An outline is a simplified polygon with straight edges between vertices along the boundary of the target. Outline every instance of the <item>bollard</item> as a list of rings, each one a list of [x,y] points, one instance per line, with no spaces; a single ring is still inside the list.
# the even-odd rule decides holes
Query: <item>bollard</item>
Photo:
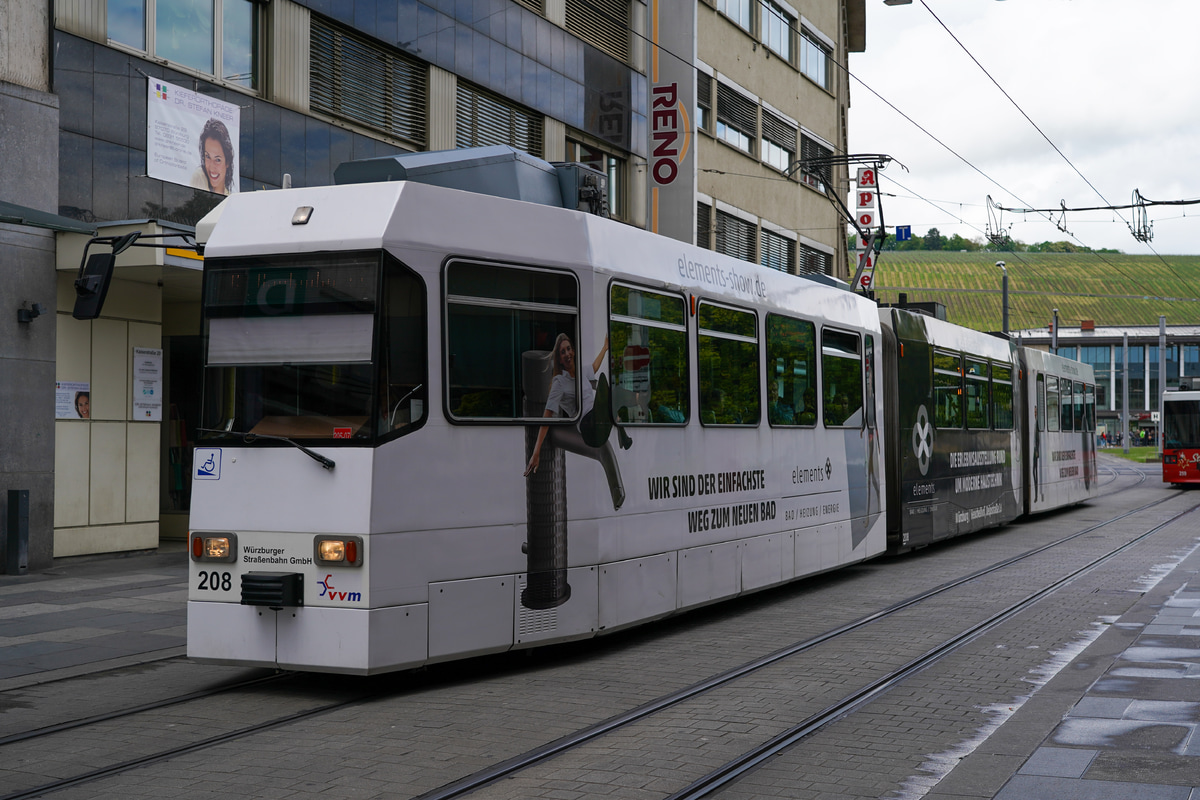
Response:
[[[29,506],[29,490],[8,490],[7,514],[5,574],[25,574],[28,566]]]

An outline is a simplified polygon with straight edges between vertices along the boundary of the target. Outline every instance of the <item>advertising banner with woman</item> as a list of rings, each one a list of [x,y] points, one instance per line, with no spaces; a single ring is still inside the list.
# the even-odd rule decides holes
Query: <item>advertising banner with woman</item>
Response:
[[[148,82],[147,133],[147,172],[150,177],[223,195],[239,191],[236,151],[240,133],[240,111],[239,106],[151,78]]]

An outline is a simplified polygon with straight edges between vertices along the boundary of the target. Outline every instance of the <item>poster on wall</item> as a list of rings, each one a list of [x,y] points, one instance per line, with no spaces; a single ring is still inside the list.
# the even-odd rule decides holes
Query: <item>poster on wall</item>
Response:
[[[55,419],[90,419],[90,382],[81,382],[56,381],[55,404]]]
[[[147,132],[147,173],[152,178],[224,195],[239,191],[237,154],[240,132],[240,108],[236,105],[149,77],[148,81]]]
[[[134,347],[133,352],[133,380],[132,395],[133,401],[132,420],[137,421],[161,421],[163,401],[162,378],[162,357],[164,352],[160,349],[140,348]]]

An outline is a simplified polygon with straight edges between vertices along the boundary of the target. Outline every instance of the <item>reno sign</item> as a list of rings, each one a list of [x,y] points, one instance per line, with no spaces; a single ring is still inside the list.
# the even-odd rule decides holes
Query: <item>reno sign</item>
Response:
[[[686,157],[689,148],[691,127],[687,108],[680,99],[678,82],[663,85],[657,85],[652,89],[651,110],[651,135],[652,139],[651,166],[652,179],[657,186],[669,186],[679,178],[680,166]]]
[[[695,40],[697,5],[695,0],[651,0],[650,68],[647,153],[649,164],[648,196],[649,226],[651,231],[693,244],[696,228],[696,173],[692,131],[696,101],[696,71]]]

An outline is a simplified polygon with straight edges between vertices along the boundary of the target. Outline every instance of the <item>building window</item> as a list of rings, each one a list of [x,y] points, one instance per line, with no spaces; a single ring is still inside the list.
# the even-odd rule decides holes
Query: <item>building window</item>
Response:
[[[314,110],[359,123],[420,145],[426,142],[427,84],[427,67],[421,63],[314,15],[311,26],[310,85],[310,106]]]
[[[751,0],[717,0],[718,11],[726,16],[749,33],[752,29],[751,13],[752,9]]]
[[[757,121],[758,111],[756,103],[725,84],[719,82],[717,102],[717,137],[754,156],[754,144],[758,138],[758,128]]]
[[[1098,346],[1086,345],[1081,347],[1081,356],[1080,360],[1092,366],[1095,373],[1097,402],[1100,404],[1101,408],[1108,409],[1111,387],[1111,377],[1110,348],[1106,346]]]
[[[606,174],[608,178],[608,203],[611,216],[620,219],[624,218],[624,205],[623,201],[625,186],[626,160],[598,148],[576,141],[568,139],[566,145],[566,161],[581,163]]]
[[[802,181],[813,188],[824,193],[828,190],[831,183],[831,163],[833,151],[811,136],[801,132],[801,160],[806,162],[801,174]]]
[[[712,249],[712,206],[703,202],[697,202],[696,229],[696,242],[697,246],[707,249]]]
[[[628,64],[630,53],[629,38],[630,26],[629,0],[566,0],[565,13],[565,28],[572,34],[623,62]]]
[[[697,129],[712,132],[712,76],[697,72]]]
[[[716,213],[717,220],[716,231],[716,251],[745,261],[756,262],[756,227],[753,223],[743,220],[738,217],[718,209]]]
[[[764,228],[761,233],[761,265],[787,273],[791,273],[795,257],[795,249],[796,243],[790,239]]]
[[[762,160],[779,171],[786,172],[795,160],[797,129],[784,119],[764,109],[762,113]]]
[[[154,0],[107,0],[107,37],[112,42],[116,42],[228,83],[256,90],[259,55],[258,5],[250,0],[171,0],[165,3]]]
[[[832,255],[806,245],[800,244],[800,258],[797,268],[798,274],[815,274],[832,275]]]
[[[543,121],[541,116],[490,93],[471,86],[460,80],[457,95],[457,123],[456,146],[460,148],[507,144],[538,157],[543,155]]]
[[[761,37],[764,44],[785,60],[790,62],[792,58],[792,31],[795,27],[795,19],[787,14],[782,7],[769,0],[764,0],[762,6]]]
[[[829,68],[830,50],[808,31],[802,30],[800,36],[800,68],[802,73],[826,90],[830,90],[830,73]]]

